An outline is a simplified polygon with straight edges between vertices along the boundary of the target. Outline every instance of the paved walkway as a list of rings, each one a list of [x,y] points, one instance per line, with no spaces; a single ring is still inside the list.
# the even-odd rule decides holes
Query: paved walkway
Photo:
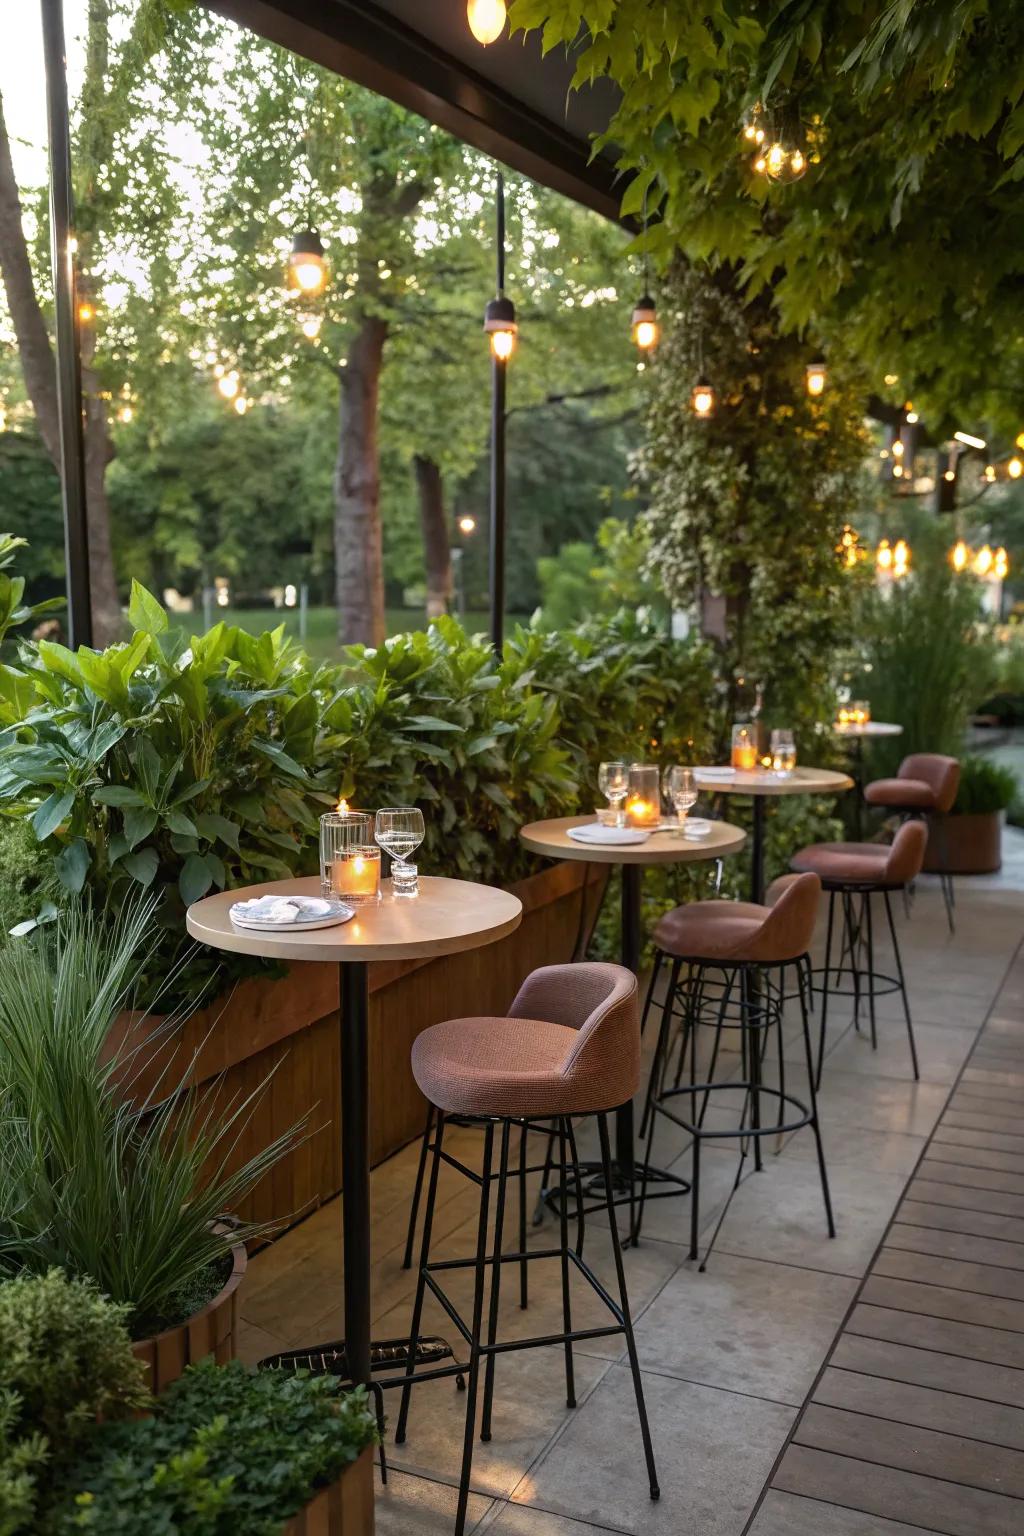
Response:
[[[1024,931],[1024,894],[995,881],[958,883],[958,933],[948,937],[936,886],[921,889],[910,920],[899,917],[921,1059],[921,1082],[911,1081],[904,1029],[890,999],[880,1003],[878,1052],[836,1010],[832,1015],[821,1107],[839,1235],[826,1237],[812,1140],[803,1131],[739,1184],[705,1275],[686,1261],[687,1198],[651,1205],[641,1246],[625,1256],[662,1488],[660,1504],[648,1501],[630,1387],[618,1340],[592,1340],[577,1350],[577,1409],[566,1412],[560,1350],[513,1354],[499,1359],[492,1442],[476,1447],[472,1528],[502,1536],[585,1536],[599,1532],[688,1536],[909,1536],[913,1528],[965,1536],[1009,1536],[1024,1529],[1024,1430],[1024,1156],[1010,1150],[1024,1079],[1024,963],[1013,961]],[[247,1357],[341,1334],[339,1207],[333,1202],[253,1261],[241,1303]],[[377,1505],[378,1536],[446,1536],[452,1529],[464,1402],[448,1381],[416,1389],[407,1445],[391,1450],[392,1476]],[[375,1333],[400,1336],[408,1322],[413,1278],[400,1267],[417,1148],[406,1148],[373,1173]],[[435,1230],[438,1258],[472,1252],[477,1193],[445,1169]],[[534,1266],[530,1310],[523,1314],[505,1287],[501,1326],[511,1334],[560,1326],[561,1296],[558,1265]],[[702,1168],[704,1240],[717,1221],[735,1176],[735,1152],[707,1149]],[[655,1144],[655,1159],[686,1175],[690,1154],[666,1129]],[[589,1223],[588,1258],[610,1278],[608,1231]],[[576,1291],[573,1311],[584,1328],[604,1320],[589,1294]],[[938,1496],[950,1491],[976,1523],[951,1523]],[[801,1049],[790,1024],[784,1046],[791,1076],[800,1072]],[[425,1331],[449,1332],[436,1307],[425,1318]],[[900,1503],[911,1482],[933,1501]],[[470,1156],[478,1137],[456,1132]]]

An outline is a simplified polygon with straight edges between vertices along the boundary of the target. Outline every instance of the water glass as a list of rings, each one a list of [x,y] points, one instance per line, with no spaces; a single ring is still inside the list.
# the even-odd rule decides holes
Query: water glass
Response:
[[[334,900],[340,899],[353,907],[377,902],[380,898],[380,852],[373,842],[373,821],[365,812],[347,811],[328,813],[320,817],[320,846],[321,894],[325,899]]]
[[[771,759],[773,771],[779,778],[789,778],[795,769],[797,760],[795,740],[791,729],[774,729],[771,734]]]
[[[622,827],[625,823],[622,807],[629,788],[629,770],[626,762],[602,762],[599,768],[598,783],[602,794],[604,794],[614,812],[614,825]]]
[[[377,810],[375,822],[375,838],[380,847],[389,853],[392,859],[391,877],[393,894],[396,898],[416,897],[418,893],[418,867],[408,859],[422,843],[425,833],[423,812],[415,807],[394,807]]]

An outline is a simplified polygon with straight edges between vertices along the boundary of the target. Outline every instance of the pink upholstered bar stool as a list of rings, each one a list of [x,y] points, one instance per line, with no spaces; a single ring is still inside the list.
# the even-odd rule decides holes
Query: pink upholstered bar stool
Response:
[[[480,1360],[486,1361],[480,1438],[490,1440],[496,1355],[556,1343],[564,1348],[567,1406],[575,1407],[573,1344],[576,1340],[623,1334],[630,1363],[652,1500],[660,1496],[633,1332],[615,1213],[607,1114],[632,1098],[640,1082],[640,1038],[636,979],[630,971],[612,964],[582,963],[539,968],[526,979],[506,1017],[463,1018],[436,1025],[420,1034],[412,1049],[413,1076],[435,1111],[429,1181],[410,1339],[419,1337],[424,1296],[428,1288],[446,1311],[468,1347],[468,1362],[430,1371],[430,1377],[465,1374],[467,1381],[466,1426],[455,1536],[464,1531],[473,1451]],[[569,1244],[567,1200],[560,1201],[560,1246],[527,1252],[521,1245],[506,1253],[503,1240],[512,1129],[545,1131],[558,1140],[563,1190],[568,1185],[570,1159],[577,1184],[579,1177],[572,1120],[587,1114],[597,1118],[618,1295],[616,1303],[584,1259],[583,1198],[577,1198],[577,1238]],[[563,1332],[539,1337],[499,1341],[497,1335],[502,1266],[556,1258],[561,1262]],[[481,1188],[476,1257],[443,1261],[430,1260],[431,1234],[441,1162],[457,1168]],[[569,1277],[573,1267],[588,1281],[612,1314],[608,1326],[573,1330]],[[447,1118],[484,1127],[482,1172],[466,1166],[443,1148]],[[445,1271],[473,1268],[475,1281],[471,1322],[461,1318],[439,1281]],[[410,1365],[403,1388],[395,1440],[404,1442],[415,1367]],[[492,1185],[495,1205],[492,1247],[488,1256],[487,1241]],[[488,1273],[490,1277],[486,1334],[483,1325]]]
[[[647,1141],[644,1165],[649,1167],[656,1124],[662,1116],[692,1136],[690,1259],[698,1258],[701,1145],[706,1140],[736,1139],[742,1153],[734,1189],[738,1184],[748,1146],[752,1144],[755,1168],[762,1167],[761,1140],[811,1126],[815,1139],[829,1237],[836,1235],[815,1094],[815,1077],[808,1019],[810,949],[821,891],[819,878],[811,874],[777,881],[769,891],[769,905],[719,900],[691,903],[668,912],[654,928],[655,974],[667,958],[672,967],[663,1007],[645,1109]],[[808,1084],[807,1103],[787,1090],[782,1035],[787,970],[794,971],[802,1021]],[[724,1030],[739,1031],[742,1064],[739,1078],[714,1079]],[[706,1127],[705,1118],[710,1099],[733,1103],[741,1096],[735,1125]],[[715,1030],[707,1077],[697,1080],[698,1034],[702,1025]],[[777,1086],[764,1083],[763,1064],[771,1035],[776,1038],[779,1078]],[[681,1020],[678,1061],[673,1084],[667,1085],[672,1025]],[[774,1104],[778,1117],[768,1125],[762,1119],[763,1101]],[[644,1183],[635,1233],[638,1237],[648,1194]],[[701,1262],[703,1271],[721,1224],[720,1220]],[[682,1082],[688,1052],[690,1064],[689,1083]]]
[[[867,804],[907,818],[923,818],[935,827],[943,869],[939,874],[950,932],[954,931],[954,915],[955,900],[952,876],[949,870],[944,818],[952,809],[959,788],[960,764],[956,758],[939,754],[922,753],[909,755],[901,762],[896,778],[875,780],[865,787],[864,797]]]
[[[824,967],[814,973],[821,977],[822,1002],[816,1083],[821,1082],[830,995],[853,998],[855,1027],[859,1029],[861,1002],[867,1000],[872,1048],[877,1048],[876,998],[898,992],[902,997],[914,1079],[919,1077],[918,1060],[900,951],[890,898],[893,892],[905,891],[921,871],[927,840],[927,826],[920,820],[901,825],[891,846],[869,843],[824,843],[807,846],[790,860],[793,871],[817,873],[829,898]],[[894,978],[875,970],[872,899],[882,896],[898,974]],[[841,903],[842,920],[838,962],[832,966],[832,947],[837,897]]]

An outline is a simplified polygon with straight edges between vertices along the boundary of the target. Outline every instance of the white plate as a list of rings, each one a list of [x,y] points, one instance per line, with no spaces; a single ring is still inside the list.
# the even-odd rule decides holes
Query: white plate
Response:
[[[735,779],[737,772],[735,768],[728,766],[723,767],[700,767],[695,770],[695,775],[698,781],[703,780],[711,782],[718,781],[727,782]]]
[[[275,922],[247,915],[244,909],[249,903],[236,903],[230,910],[231,921],[235,926],[263,932],[283,932],[306,931],[340,924],[346,922],[355,916],[355,910],[344,902],[299,896],[286,898],[302,912],[307,914],[287,923]]]
[[[650,833],[646,830],[603,826],[595,822],[585,824],[567,829],[567,835],[575,841],[594,845],[613,846],[633,846],[645,843]]]

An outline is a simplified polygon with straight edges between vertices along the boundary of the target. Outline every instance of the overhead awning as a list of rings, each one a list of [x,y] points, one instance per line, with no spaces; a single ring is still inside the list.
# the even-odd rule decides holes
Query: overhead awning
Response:
[[[591,135],[605,129],[615,108],[618,93],[609,81],[575,94],[569,89],[574,66],[560,49],[543,56],[538,35],[502,38],[484,49],[473,37],[467,24],[465,0],[230,0],[202,0],[207,8],[279,45],[401,104],[504,164],[610,218],[617,219],[620,195],[611,158],[601,155],[591,161]]]

